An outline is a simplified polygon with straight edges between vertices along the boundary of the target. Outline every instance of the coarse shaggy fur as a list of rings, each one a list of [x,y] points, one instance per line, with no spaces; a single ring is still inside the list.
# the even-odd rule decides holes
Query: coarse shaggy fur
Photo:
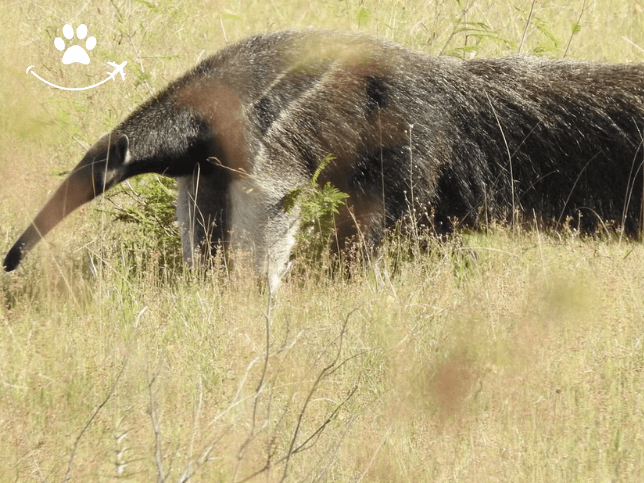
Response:
[[[143,105],[91,149],[8,254],[3,266],[12,271],[31,247],[73,209],[133,175],[151,171],[179,178],[177,214],[182,230],[183,255],[189,260],[199,259],[215,241],[252,252],[257,267],[275,287],[286,266],[298,224],[298,211],[284,212],[284,198],[294,189],[307,184],[322,159],[330,153],[337,159],[323,171],[320,179],[351,195],[336,221],[340,243],[358,235],[370,246],[378,246],[386,229],[405,219],[431,226],[438,232],[450,231],[455,221],[472,225],[495,219],[506,220],[520,212],[556,226],[570,216],[582,231],[593,232],[601,220],[612,220],[629,233],[636,234],[641,216],[644,115],[644,67],[640,65],[607,65],[515,56],[506,58],[463,61],[447,57],[433,57],[367,36],[338,32],[288,31],[253,36],[227,47],[207,59]]]

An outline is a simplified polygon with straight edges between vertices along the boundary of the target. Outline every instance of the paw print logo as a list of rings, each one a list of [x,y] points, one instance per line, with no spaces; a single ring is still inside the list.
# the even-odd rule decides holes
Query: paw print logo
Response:
[[[54,44],[55,48],[64,53],[62,59],[62,63],[66,65],[77,63],[86,65],[90,64],[90,59],[87,51],[93,50],[96,46],[97,41],[93,35],[87,38],[88,30],[86,24],[80,24],[75,31],[71,24],[65,24],[62,30],[65,38],[55,37]],[[121,80],[125,81],[125,73],[124,69],[127,64],[127,60],[119,63],[109,61],[107,65],[114,69],[105,73],[108,75],[102,80],[91,85],[83,87],[67,87],[58,85],[38,75],[33,69],[36,65],[32,65],[27,68],[26,74],[31,74],[38,79],[48,85],[54,88],[69,91],[78,91],[90,89],[97,87],[111,80],[115,81],[117,74],[120,74]],[[76,44],[85,39],[84,47]],[[73,45],[67,46],[67,41],[72,41]],[[77,40],[73,40],[75,36]]]
[[[79,45],[72,45],[66,49],[66,41],[59,37],[55,37],[54,44],[59,51],[65,50],[62,60],[63,64],[68,65],[74,63],[79,63],[87,65],[91,62],[86,50],[91,50],[95,48],[96,44],[96,39],[94,36],[90,36],[85,42],[85,48],[84,48]],[[76,30],[76,37],[81,40],[86,38],[88,31],[86,24],[80,24]],[[72,40],[74,37],[74,29],[70,24],[66,24],[63,28],[63,35],[68,40]]]

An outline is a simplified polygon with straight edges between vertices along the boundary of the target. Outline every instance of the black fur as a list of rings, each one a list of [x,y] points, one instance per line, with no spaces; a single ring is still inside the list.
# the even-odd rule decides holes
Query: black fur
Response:
[[[387,85],[385,80],[376,76],[368,76],[366,79],[367,83],[366,88],[366,98],[368,115],[379,109],[384,109],[388,107],[389,99],[389,88]]]
[[[592,233],[600,220],[611,220],[636,235],[641,214],[644,116],[643,65],[607,65],[522,57],[466,61],[443,57],[432,57],[369,37],[350,34],[307,31],[258,35],[222,49],[142,106],[90,151],[76,169],[90,165],[110,186],[141,172],[155,172],[180,178],[178,210],[186,259],[195,259],[210,240],[252,251],[259,268],[276,284],[288,259],[298,216],[279,210],[285,194],[307,182],[321,160],[330,153],[338,159],[321,176],[351,196],[338,219],[340,240],[354,236],[359,230],[371,244],[378,244],[385,228],[405,219],[425,217],[438,231],[451,230],[453,220],[474,225],[490,219],[509,219],[513,208],[555,226],[568,216],[581,221],[579,228]],[[6,270],[13,270],[30,247],[71,210],[56,211],[48,205],[61,203],[60,195],[49,203],[5,259]],[[76,198],[81,203],[102,192],[101,186]],[[114,161],[104,161],[111,146],[116,146]],[[54,220],[39,227],[51,211]]]

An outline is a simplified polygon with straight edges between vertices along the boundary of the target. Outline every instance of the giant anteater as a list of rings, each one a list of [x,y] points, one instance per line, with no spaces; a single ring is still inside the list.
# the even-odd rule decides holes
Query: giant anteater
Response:
[[[497,59],[464,61],[447,57],[432,57],[367,36],[339,32],[287,31],[253,36],[227,47],[207,59],[144,104],[90,149],[12,248],[3,263],[7,271],[15,270],[26,253],[54,226],[77,207],[132,176],[152,172],[178,178],[177,217],[181,227],[184,257],[189,261],[203,257],[213,242],[250,251],[258,269],[276,286],[288,261],[298,223],[298,212],[283,210],[286,195],[309,181],[321,160],[331,153],[337,160],[323,171],[322,178],[350,196],[337,219],[339,241],[359,234],[368,245],[378,245],[386,228],[403,219],[427,216],[437,231],[448,230],[454,219],[474,224],[479,220],[506,218],[516,210],[551,221],[573,216],[583,230],[593,230],[599,219],[614,220],[632,234],[638,229],[641,206],[644,117],[644,66],[594,64],[516,56]]]

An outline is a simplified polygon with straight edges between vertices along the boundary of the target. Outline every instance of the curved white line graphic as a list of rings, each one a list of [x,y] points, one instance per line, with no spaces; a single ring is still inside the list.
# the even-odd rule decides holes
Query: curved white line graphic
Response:
[[[52,83],[42,78],[37,74],[33,71],[30,72],[37,78],[43,82],[55,88],[68,91],[78,91],[90,89],[101,85],[110,79],[114,80],[117,73],[122,75],[121,76],[124,81],[125,75],[123,69],[127,63],[126,61],[118,65],[111,62],[107,63],[115,68],[114,72],[108,73],[108,77],[101,81],[93,85],[85,87],[77,88],[71,88],[59,86]],[[34,65],[27,67],[26,73],[29,73],[34,66]]]

